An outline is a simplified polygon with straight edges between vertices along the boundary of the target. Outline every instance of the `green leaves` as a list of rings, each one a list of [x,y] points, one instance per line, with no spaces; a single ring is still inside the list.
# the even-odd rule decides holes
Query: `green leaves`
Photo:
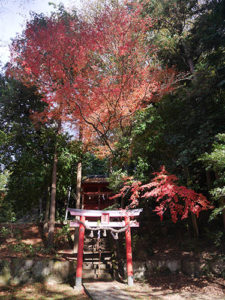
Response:
[[[0,202],[1,200],[1,193],[4,193],[7,189],[7,183],[10,175],[9,171],[5,170],[4,171],[0,173]]]
[[[214,182],[214,188],[210,190],[210,194],[211,194],[213,199],[217,201],[217,206],[213,211],[211,215],[209,220],[211,221],[215,219],[216,217],[225,213],[225,201],[224,203],[225,195],[225,133],[216,135],[216,140],[213,144],[211,152],[203,154],[199,159],[199,160],[203,162],[207,170],[212,170],[214,171],[216,176],[216,180]],[[225,227],[225,222],[224,225]]]
[[[124,183],[124,182],[123,178],[127,176],[127,172],[122,170],[123,169],[119,169],[119,170],[114,171],[110,174],[109,181],[109,187],[112,191],[117,192],[121,189]]]
[[[201,156],[199,160],[204,162],[206,166],[212,168],[216,171],[220,173],[223,173],[225,169],[225,133],[216,135],[216,142],[213,143],[212,150],[210,153],[206,153]]]

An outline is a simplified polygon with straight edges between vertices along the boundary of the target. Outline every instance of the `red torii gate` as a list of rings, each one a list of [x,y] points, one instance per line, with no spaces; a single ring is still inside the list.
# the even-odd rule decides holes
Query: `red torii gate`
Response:
[[[82,284],[82,277],[83,255],[84,240],[85,228],[89,230],[109,230],[116,233],[120,232],[125,231],[126,245],[127,274],[128,278],[128,285],[131,286],[133,285],[133,268],[132,257],[131,236],[131,232],[130,227],[139,227],[139,223],[135,220],[130,220],[130,217],[138,217],[142,211],[142,209],[122,210],[108,210],[110,211],[102,210],[87,210],[67,208],[71,215],[76,217],[79,216],[81,220],[75,220],[70,222],[70,227],[79,227],[79,239],[77,259],[76,280],[75,287],[80,288]],[[88,217],[100,218],[101,222],[97,221],[92,221],[84,220]],[[114,222],[110,220],[112,218],[124,218],[124,220]],[[119,228],[121,229],[114,229]]]

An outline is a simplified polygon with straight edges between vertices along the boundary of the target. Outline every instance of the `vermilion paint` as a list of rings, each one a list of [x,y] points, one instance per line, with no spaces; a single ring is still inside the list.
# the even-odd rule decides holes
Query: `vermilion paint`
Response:
[[[80,287],[82,283],[82,274],[83,258],[83,254],[84,240],[85,228],[83,224],[80,224],[79,231],[79,235],[78,250],[77,261],[76,278],[76,287]],[[80,219],[81,222],[85,222],[85,217],[83,216],[81,216]]]
[[[125,232],[126,244],[126,251],[127,267],[128,285],[131,286],[133,285],[133,271],[132,254],[131,240],[131,236],[130,223],[130,218],[126,216],[125,219],[125,223],[128,227]]]

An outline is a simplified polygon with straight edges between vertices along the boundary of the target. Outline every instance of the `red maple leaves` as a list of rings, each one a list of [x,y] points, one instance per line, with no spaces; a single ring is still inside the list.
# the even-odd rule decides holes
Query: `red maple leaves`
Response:
[[[127,208],[132,208],[136,207],[139,203],[140,192],[141,188],[141,181],[135,181],[134,182],[133,177],[129,177],[127,176],[122,178],[124,182],[124,186],[121,188],[119,193],[111,197],[110,199],[122,198],[123,200],[128,194],[129,196],[129,201],[131,202]]]
[[[147,38],[152,26],[152,20],[148,17],[141,14],[141,6],[137,5],[134,10],[128,10],[126,6],[112,7],[106,7],[90,23],[73,16],[59,16],[53,15],[48,18],[36,18],[28,24],[23,36],[14,40],[11,49],[11,64],[9,70],[13,76],[29,85],[36,85],[43,96],[43,101],[49,104],[44,113],[35,116],[44,122],[53,119],[72,122],[83,126],[83,141],[87,143],[99,140],[112,151],[114,145],[110,139],[115,128],[127,126],[137,110],[144,108],[151,102],[157,101],[166,93],[172,90],[176,75],[174,69],[163,69],[154,62],[155,47],[149,43]]]
[[[207,199],[201,194],[195,192],[195,191],[184,186],[178,186],[177,183],[178,179],[175,175],[171,175],[166,172],[164,165],[159,172],[155,172],[155,176],[151,182],[142,186],[140,181],[135,181],[129,184],[124,185],[118,194],[113,197],[114,198],[122,197],[123,199],[129,193],[130,197],[129,198],[130,203],[129,207],[133,207],[137,205],[141,199],[145,199],[154,198],[157,204],[154,210],[160,217],[162,221],[164,213],[168,210],[170,211],[171,219],[175,224],[180,216],[182,220],[188,217],[190,211],[198,217],[200,212],[204,210],[212,209],[213,207]]]

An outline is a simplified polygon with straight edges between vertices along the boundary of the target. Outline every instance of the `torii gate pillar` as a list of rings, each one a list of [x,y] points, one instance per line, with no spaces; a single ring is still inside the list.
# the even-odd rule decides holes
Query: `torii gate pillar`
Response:
[[[83,224],[80,224],[79,229],[79,242],[78,246],[77,263],[76,277],[76,281],[75,285],[77,288],[81,288],[82,286],[82,274],[83,256],[84,238],[85,228]],[[80,221],[84,223],[85,221],[85,216],[81,216],[80,219]]]
[[[128,286],[133,286],[133,271],[132,254],[131,237],[130,220],[130,218],[126,216],[125,217],[125,223],[127,227],[126,232],[125,230],[126,246],[126,254],[127,266],[127,270]]]

